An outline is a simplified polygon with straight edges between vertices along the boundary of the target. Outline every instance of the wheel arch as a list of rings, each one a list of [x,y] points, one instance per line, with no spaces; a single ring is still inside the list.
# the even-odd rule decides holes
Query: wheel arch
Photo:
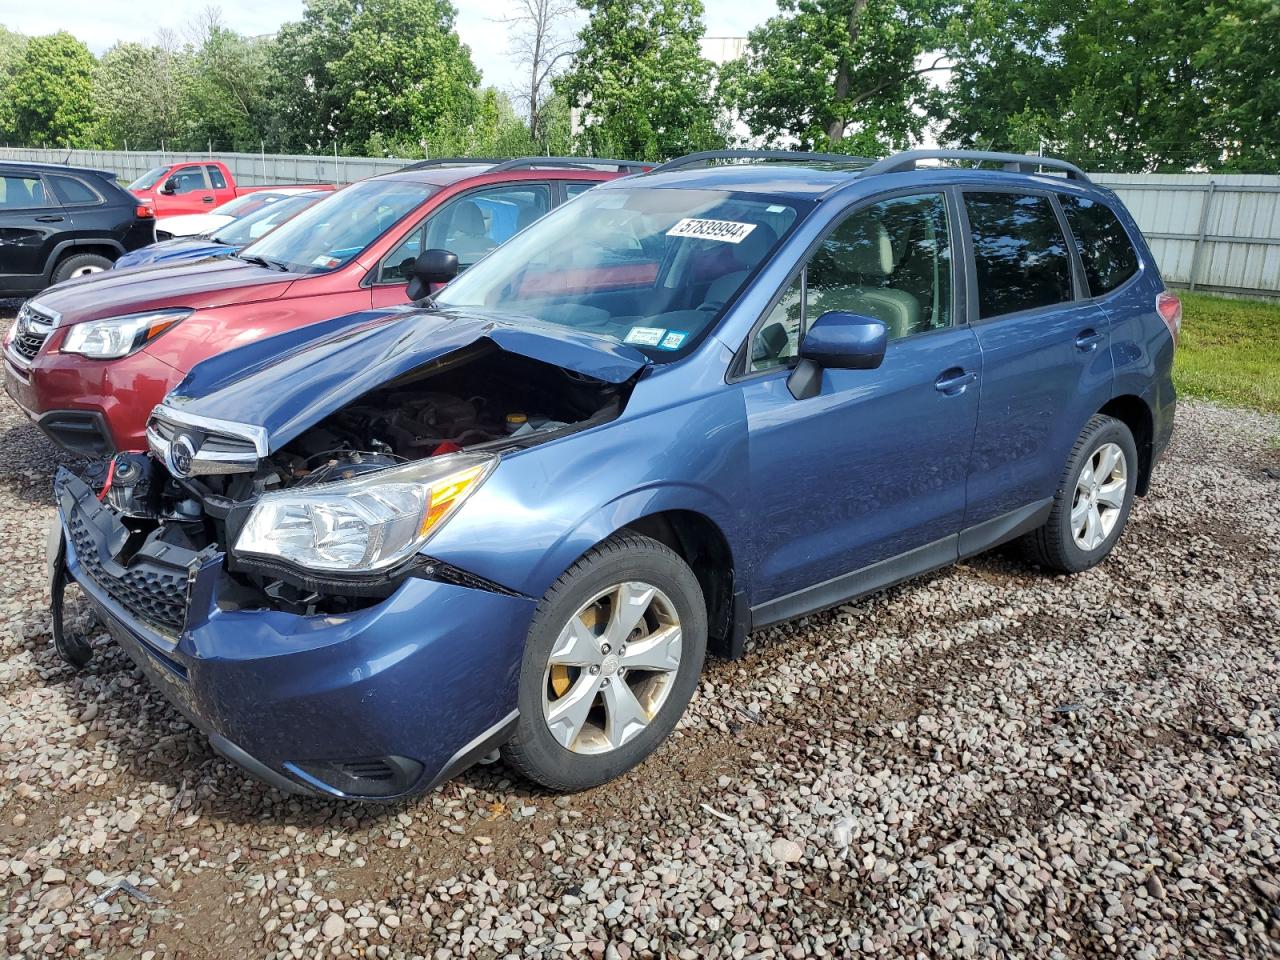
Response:
[[[114,262],[125,252],[123,245],[113,240],[102,238],[94,238],[66,240],[56,245],[48,259],[46,270],[46,278],[51,279],[60,264],[70,257],[85,254],[94,254],[102,256]]]
[[[550,584],[586,552],[620,531],[631,531],[657,540],[676,552],[694,570],[708,606],[708,650],[715,655],[734,660],[742,655],[749,624],[745,571],[741,567],[742,548],[735,551],[734,510],[715,493],[690,484],[657,486],[635,491],[600,508],[579,522],[548,554],[549,564],[540,571],[535,581]]]
[[[1098,410],[1098,414],[1112,417],[1124,423],[1133,435],[1139,458],[1136,492],[1141,497],[1148,492],[1152,473],[1154,432],[1154,415],[1147,401],[1138,395],[1126,394],[1112,398]]]

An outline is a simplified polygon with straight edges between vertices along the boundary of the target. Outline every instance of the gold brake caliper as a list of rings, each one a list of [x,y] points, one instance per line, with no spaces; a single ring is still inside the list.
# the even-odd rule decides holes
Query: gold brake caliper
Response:
[[[572,686],[573,679],[568,666],[561,664],[553,664],[550,670],[550,680],[553,696],[557,699],[565,695]],[[597,622],[598,612],[598,605],[594,605],[581,613],[580,618],[585,626],[590,630],[594,631]]]

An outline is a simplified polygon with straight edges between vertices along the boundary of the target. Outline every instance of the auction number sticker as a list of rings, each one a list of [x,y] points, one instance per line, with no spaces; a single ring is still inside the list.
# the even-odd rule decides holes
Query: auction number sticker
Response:
[[[712,240],[737,244],[747,237],[755,228],[755,224],[723,220],[687,218],[681,220],[667,232],[667,236],[685,237]]]
[[[667,332],[665,328],[637,327],[632,327],[624,337],[624,343],[645,346],[658,346]]]

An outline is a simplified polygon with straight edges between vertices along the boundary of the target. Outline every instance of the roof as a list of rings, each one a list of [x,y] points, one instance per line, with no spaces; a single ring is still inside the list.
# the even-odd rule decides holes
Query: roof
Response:
[[[113,178],[117,177],[115,172],[93,168],[71,166],[60,164],[20,161],[0,159],[0,169],[19,168],[50,172],[85,174]]]
[[[753,163],[685,168],[643,175],[642,181],[627,180],[616,185],[641,182],[647,187],[666,187],[688,189],[728,190],[736,192],[807,199],[816,199],[834,188],[851,182],[854,171],[846,167],[817,165],[811,166],[792,163]]]

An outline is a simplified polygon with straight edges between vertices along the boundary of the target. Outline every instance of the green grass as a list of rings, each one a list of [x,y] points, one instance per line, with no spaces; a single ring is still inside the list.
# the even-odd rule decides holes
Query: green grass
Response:
[[[1186,291],[1177,291],[1185,307],[1180,344],[1175,360],[1174,377],[1180,395],[1201,398],[1233,406],[1243,406],[1271,413],[1280,413],[1280,304],[1230,299]]]

